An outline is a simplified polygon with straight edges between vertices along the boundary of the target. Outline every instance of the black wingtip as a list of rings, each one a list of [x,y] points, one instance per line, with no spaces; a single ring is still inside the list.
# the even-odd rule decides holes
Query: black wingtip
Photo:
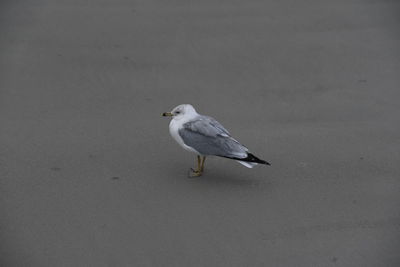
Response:
[[[270,166],[272,165],[268,162],[263,160],[262,160],[258,161],[255,162],[258,163]]]
[[[248,156],[244,159],[240,159],[243,161],[251,162],[267,165],[271,166],[269,165],[272,165],[268,162],[258,158],[252,154],[251,153],[247,153]]]
[[[268,162],[258,158],[252,154],[247,152],[247,157],[245,158],[230,157],[226,156],[220,156],[223,157],[236,160],[247,162],[251,162],[255,163],[262,164],[270,166],[271,164]]]

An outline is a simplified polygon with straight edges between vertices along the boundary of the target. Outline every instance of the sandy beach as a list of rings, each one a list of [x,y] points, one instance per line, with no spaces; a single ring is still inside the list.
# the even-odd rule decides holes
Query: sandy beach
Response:
[[[361,266],[400,266],[400,89],[400,61],[399,2],[364,0],[336,1],[160,1],[76,1],[1,1],[0,13],[0,265],[5,267],[104,266]],[[202,114],[213,116],[256,155],[273,164],[248,169],[233,161],[221,158],[207,158],[204,176],[194,179],[187,179],[188,170],[196,165],[195,155],[185,151],[177,145],[168,132],[169,120],[160,115],[181,103],[190,103]]]

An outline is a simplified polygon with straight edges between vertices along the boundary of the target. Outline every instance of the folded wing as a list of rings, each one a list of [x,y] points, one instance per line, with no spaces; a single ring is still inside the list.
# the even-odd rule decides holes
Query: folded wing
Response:
[[[207,116],[200,116],[192,121],[185,123],[179,131],[179,134],[186,145],[191,147],[203,155],[213,155],[237,159],[246,158],[248,149],[239,143],[238,141],[231,137],[229,133],[219,122],[212,118]]]

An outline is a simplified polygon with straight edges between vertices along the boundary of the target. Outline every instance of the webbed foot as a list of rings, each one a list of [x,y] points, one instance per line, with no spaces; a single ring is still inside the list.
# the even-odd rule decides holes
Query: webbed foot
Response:
[[[189,171],[188,176],[188,178],[193,178],[200,177],[202,175],[202,171],[196,170],[195,171],[192,167]]]

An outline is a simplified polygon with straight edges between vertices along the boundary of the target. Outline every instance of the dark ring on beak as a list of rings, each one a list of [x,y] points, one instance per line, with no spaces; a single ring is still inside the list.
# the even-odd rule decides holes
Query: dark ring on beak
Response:
[[[165,117],[168,116],[172,116],[174,115],[170,112],[165,112],[161,115]]]

